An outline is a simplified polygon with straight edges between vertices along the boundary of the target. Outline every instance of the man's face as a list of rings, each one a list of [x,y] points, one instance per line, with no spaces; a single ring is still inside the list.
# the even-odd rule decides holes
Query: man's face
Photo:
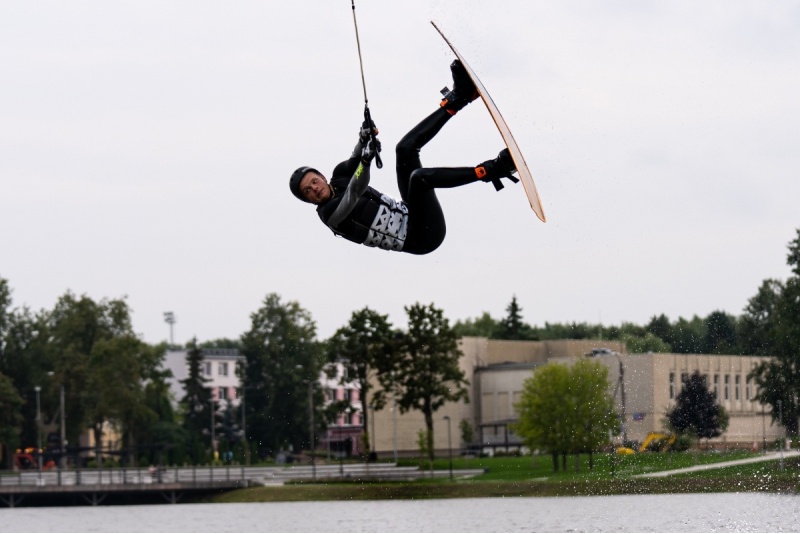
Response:
[[[319,204],[328,200],[331,195],[331,189],[324,176],[314,171],[308,171],[301,180],[299,189],[301,193],[306,199],[315,204]]]

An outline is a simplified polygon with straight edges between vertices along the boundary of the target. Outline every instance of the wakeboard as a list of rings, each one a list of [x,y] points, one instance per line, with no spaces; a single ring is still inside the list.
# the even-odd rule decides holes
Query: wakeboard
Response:
[[[443,33],[435,22],[431,21],[431,23],[463,65],[466,71],[474,83],[480,96],[496,125],[514,161],[517,171],[517,175],[522,183],[530,205],[535,214],[542,222],[546,222],[546,218],[534,180],[520,149],[502,115],[483,84],[463,56]]]

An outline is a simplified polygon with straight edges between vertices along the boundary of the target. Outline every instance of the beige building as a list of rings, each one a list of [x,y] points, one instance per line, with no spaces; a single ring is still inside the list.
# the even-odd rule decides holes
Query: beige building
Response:
[[[747,378],[748,372],[764,357],[744,356],[668,354],[661,353],[627,354],[621,342],[588,340],[528,341],[508,341],[466,337],[460,340],[461,355],[460,366],[470,383],[470,403],[450,403],[434,415],[435,448],[440,451],[448,450],[448,424],[450,428],[450,443],[455,452],[470,445],[486,448],[517,448],[521,443],[508,426],[516,420],[515,404],[519,401],[525,380],[547,362],[568,362],[591,354],[609,367],[609,381],[620,412],[625,414],[625,434],[629,440],[642,441],[650,432],[663,430],[666,412],[673,407],[682,381],[696,370],[707,377],[707,382],[731,417],[728,431],[712,442],[722,445],[751,446],[783,436],[783,428],[772,424],[769,409],[754,401],[755,387]],[[390,402],[386,409],[371,414],[370,430],[376,452],[383,457],[417,453],[418,433],[426,427],[420,412],[400,414]],[[472,441],[463,441],[460,426],[465,420],[473,430]],[[624,391],[624,411],[622,401]]]

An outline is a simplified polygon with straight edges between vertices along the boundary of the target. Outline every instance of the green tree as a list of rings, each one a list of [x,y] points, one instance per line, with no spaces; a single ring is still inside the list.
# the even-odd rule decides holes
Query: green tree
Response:
[[[533,334],[530,326],[525,323],[522,319],[522,309],[518,304],[515,294],[506,309],[507,314],[499,323],[494,337],[498,339],[513,340],[524,340],[533,339]]]
[[[739,322],[739,337],[742,354],[768,356],[776,353],[777,321],[776,317],[778,306],[784,290],[784,286],[782,282],[772,279],[768,279],[763,281],[756,295],[750,299]]]
[[[57,401],[57,391],[54,395],[53,380],[46,372],[53,369],[52,352],[49,348],[49,335],[44,312],[34,314],[26,307],[12,309],[11,291],[6,280],[0,278],[0,372],[10,380],[20,397],[25,401],[20,409],[23,423],[20,429],[20,435],[14,440],[24,446],[30,446],[36,443],[37,427],[32,422],[36,419],[35,390],[36,386],[41,387],[41,408],[42,416],[45,420]]]
[[[738,354],[739,352],[736,328],[736,318],[722,311],[713,311],[706,319],[705,336],[703,342],[703,353],[708,354]]]
[[[202,351],[197,344],[197,339],[193,338],[187,345],[187,353],[186,357],[188,372],[186,378],[180,381],[183,387],[184,395],[180,402],[183,415],[183,431],[187,440],[186,447],[187,454],[195,464],[202,462],[204,455],[205,442],[211,447],[211,440],[210,428],[213,410],[211,389],[207,385],[210,380],[203,373],[203,363],[204,359]]]
[[[771,404],[772,421],[777,421],[792,435],[798,435],[798,426],[800,390],[800,229],[796,229],[796,238],[790,242],[788,247],[787,262],[793,274],[784,284],[769,279],[763,283],[758,293],[749,303],[742,321],[743,341],[751,346],[761,347],[763,351],[773,357],[755,367],[749,376],[756,383],[758,390],[755,398],[763,404]],[[781,410],[776,409],[780,401]]]
[[[367,307],[352,313],[348,324],[338,329],[328,343],[328,360],[342,365],[346,372],[340,376],[340,386],[355,381],[363,408],[362,412],[364,433],[363,439],[365,455],[371,451],[368,429],[369,423],[367,406],[371,406],[374,410],[380,410],[386,405],[386,394],[382,389],[375,395],[370,396],[371,380],[376,379],[391,388],[391,372],[398,354],[398,344],[387,315],[382,315]]]
[[[570,387],[570,377],[568,365],[558,363],[550,363],[534,371],[533,376],[524,381],[520,401],[515,406],[518,416],[518,421],[514,428],[515,433],[522,438],[526,445],[532,450],[541,450],[552,455],[554,472],[559,471],[559,455],[566,454],[572,447],[572,430],[570,422],[573,406],[566,395]]]
[[[717,403],[714,394],[708,389],[705,377],[696,370],[687,380],[676,398],[675,407],[667,413],[668,426],[676,432],[693,436],[699,439],[704,438],[708,439],[721,435],[727,428],[729,419],[723,407]]]
[[[600,446],[608,441],[608,431],[618,425],[618,419],[614,409],[614,401],[608,393],[609,389],[608,368],[600,362],[583,358],[579,358],[569,369],[570,379],[570,387],[569,396],[573,399],[575,410],[573,415],[575,428],[573,434],[575,442],[572,449],[576,454],[585,453],[590,453],[590,469],[592,466],[593,454]]]
[[[532,377],[525,380],[520,401],[515,407],[518,414],[518,422],[514,427],[516,432],[532,450],[536,449],[548,452],[552,456],[554,472],[559,470],[559,455],[562,459],[562,465],[566,469],[566,455],[570,453],[591,452],[607,441],[608,431],[617,427],[619,422],[614,410],[613,400],[608,393],[609,386],[606,367],[602,363],[580,358],[572,367],[559,363],[551,363],[535,370]]]
[[[0,372],[0,466],[6,469],[12,469],[11,463],[12,453],[19,445],[19,435],[23,422],[21,410],[24,401],[19,395],[11,380]]]
[[[124,299],[104,299],[96,301],[85,295],[78,297],[68,291],[57,302],[52,312],[47,315],[50,338],[48,349],[52,351],[54,366],[53,384],[63,385],[65,390],[67,443],[77,444],[80,432],[87,427],[94,429],[97,444],[102,443],[102,424],[109,421],[122,432],[124,443],[129,450],[135,450],[137,433],[156,419],[143,403],[145,383],[154,377],[163,360],[163,351],[155,350],[140,340],[133,330],[130,309]]]
[[[283,303],[277,294],[271,293],[265,297],[261,308],[251,315],[251,328],[242,336],[242,350],[245,360],[242,376],[247,392],[246,413],[248,440],[259,442],[258,454],[262,458],[288,446],[298,450],[305,446],[314,447],[309,442],[309,401],[308,388],[312,387],[312,395],[315,411],[321,407],[323,398],[316,383],[322,368],[324,355],[320,344],[316,339],[316,326],[309,313],[294,301]],[[315,417],[315,421],[319,426],[317,430],[324,428],[325,422],[323,417]]]
[[[499,326],[498,322],[487,312],[483,312],[480,317],[473,319],[467,319],[463,321],[456,321],[453,328],[459,338],[468,336],[477,337],[493,338],[498,330]]]
[[[649,352],[660,353],[667,353],[671,352],[671,347],[659,337],[650,332],[646,332],[643,336],[637,336],[629,334],[623,334],[620,339],[625,345],[629,353],[645,353]]]
[[[416,409],[424,415],[428,443],[429,459],[432,463],[434,453],[433,414],[448,402],[469,401],[465,372],[459,366],[460,353],[456,335],[442,311],[432,304],[425,306],[418,303],[404,308],[408,316],[408,330],[404,337],[400,354],[394,372],[394,389],[397,395],[397,404],[401,414]]]
[[[693,316],[691,320],[680,317],[672,327],[672,338],[664,340],[671,345],[674,352],[688,354],[702,354],[704,349],[703,345],[706,335],[706,322],[697,316]]]
[[[658,316],[653,316],[645,327],[646,331],[659,338],[669,345],[673,339],[672,330],[672,326],[668,318],[664,313]]]

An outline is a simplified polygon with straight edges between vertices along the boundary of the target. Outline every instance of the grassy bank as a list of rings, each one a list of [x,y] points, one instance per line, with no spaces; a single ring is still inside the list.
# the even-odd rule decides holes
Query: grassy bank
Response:
[[[799,492],[800,463],[796,460],[786,461],[784,470],[780,470],[778,462],[765,462],[658,478],[630,478],[634,475],[750,457],[750,453],[712,454],[694,455],[687,453],[672,454],[650,454],[622,457],[595,455],[593,469],[589,470],[588,457],[582,457],[579,462],[571,458],[567,471],[554,472],[549,457],[525,458],[487,458],[468,460],[454,460],[454,468],[485,468],[487,473],[471,479],[431,479],[409,482],[353,481],[334,481],[248,488],[214,496],[212,502],[266,502],[318,500],[323,501],[352,500],[511,497],[541,497],[636,494],[730,492]],[[448,469],[448,463],[445,459],[434,464],[434,469]]]

